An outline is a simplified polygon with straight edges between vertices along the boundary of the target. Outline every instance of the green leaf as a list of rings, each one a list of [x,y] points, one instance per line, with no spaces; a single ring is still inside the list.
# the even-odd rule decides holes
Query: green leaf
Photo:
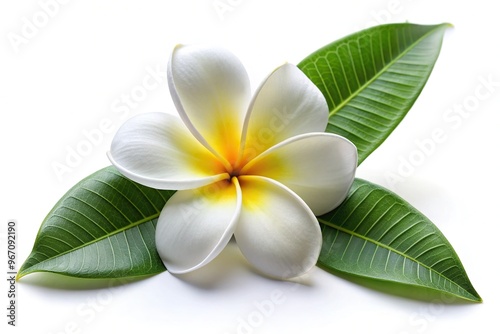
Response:
[[[402,120],[417,98],[424,86],[431,72],[439,53],[444,33],[449,24],[426,26],[410,24],[390,24],[367,29],[351,35],[325,46],[304,59],[298,66],[318,87],[326,98],[331,113],[326,131],[344,136],[353,142],[358,149],[358,165],[371,154],[388,136]]]
[[[174,191],[160,191],[137,184],[123,177],[114,167],[111,166],[100,170],[79,182],[64,195],[49,213],[41,225],[32,251],[18,273],[18,278],[34,272],[52,272],[76,277],[95,278],[109,278],[142,276],[155,274],[166,270],[155,249],[155,226],[161,210]]]
[[[426,288],[454,295],[464,299],[479,302],[481,298],[473,287],[457,255],[448,241],[431,221],[405,201],[393,193],[379,186],[357,178],[347,198],[337,209],[318,218],[322,225],[323,243],[318,265],[328,271],[339,272],[366,278],[388,281]]]

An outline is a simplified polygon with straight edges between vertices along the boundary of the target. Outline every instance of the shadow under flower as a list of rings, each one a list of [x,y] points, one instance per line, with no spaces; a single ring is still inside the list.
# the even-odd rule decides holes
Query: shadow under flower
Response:
[[[219,255],[207,265],[192,272],[181,274],[171,274],[171,275],[188,284],[204,290],[210,290],[224,288],[241,288],[242,283],[248,280],[261,280],[281,282],[285,282],[289,284],[308,286],[312,285],[312,279],[306,274],[292,279],[282,280],[277,279],[266,276],[259,272],[249,264],[239,249],[233,238]]]
[[[246,275],[253,270],[247,262],[239,250],[233,238],[221,253],[207,265],[196,270],[195,271],[183,274],[169,274],[184,282],[202,289],[212,289],[224,287],[230,287],[241,279],[242,276]]]

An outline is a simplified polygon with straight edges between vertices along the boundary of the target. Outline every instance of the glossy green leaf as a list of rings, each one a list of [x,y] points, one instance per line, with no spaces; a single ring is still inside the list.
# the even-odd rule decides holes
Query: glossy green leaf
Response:
[[[166,202],[174,192],[156,190],[135,183],[122,176],[115,168],[110,166],[94,173],[77,184],[66,193],[48,214],[40,228],[32,252],[19,271],[18,278],[34,272],[52,272],[76,277],[99,278],[133,277],[155,274],[166,270],[156,251],[155,244],[155,226],[160,212]]]
[[[431,221],[405,201],[393,193],[379,186],[357,178],[347,198],[337,209],[318,218],[322,225],[323,243],[318,265],[326,270],[380,280],[422,287],[451,294],[472,301],[481,301],[480,297],[473,287],[456,253],[448,241]]]
[[[359,164],[381,144],[402,120],[417,98],[426,83],[439,54],[443,36],[448,24],[426,26],[410,24],[390,24],[367,29],[334,42],[318,50],[299,63],[298,67],[315,83],[325,96],[330,110],[330,118],[326,131],[341,135],[352,141],[358,147],[358,160]]]

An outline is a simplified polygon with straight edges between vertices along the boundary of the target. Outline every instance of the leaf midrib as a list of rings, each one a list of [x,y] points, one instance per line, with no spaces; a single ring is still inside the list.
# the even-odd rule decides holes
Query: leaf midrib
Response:
[[[336,114],[336,113],[346,105],[353,99],[358,96],[360,92],[364,90],[381,76],[392,66],[398,61],[412,50],[419,43],[437,30],[443,27],[443,25],[439,25],[434,29],[430,30],[429,32],[425,34],[410,45],[400,54],[388,63],[378,72],[370,79],[366,83],[361,86],[343,101],[335,108],[332,109],[329,114],[329,118]],[[370,40],[372,37],[370,35]]]
[[[445,276],[439,272],[433,269],[427,265],[406,254],[405,254],[400,251],[380,242],[350,230],[346,229],[342,227],[331,223],[331,222],[323,220],[318,218],[318,221],[323,224],[353,236],[372,243],[382,248],[384,248],[405,258],[413,261],[425,268],[435,273],[444,279],[452,283],[460,289],[458,290],[464,291],[468,295],[472,296],[471,300],[477,301],[477,297],[472,294],[453,280]]]

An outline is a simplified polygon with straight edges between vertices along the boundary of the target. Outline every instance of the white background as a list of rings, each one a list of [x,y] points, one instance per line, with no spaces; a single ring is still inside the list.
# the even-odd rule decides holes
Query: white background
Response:
[[[3,276],[6,271],[5,225],[10,218],[18,222],[18,265],[29,255],[40,223],[59,198],[80,179],[109,164],[105,154],[114,132],[130,115],[154,111],[174,112],[163,73],[157,77],[157,86],[125,107],[124,96],[138,93],[149,72],[165,70],[171,49],[178,43],[218,43],[231,50],[241,58],[249,73],[254,88],[274,68],[286,61],[296,63],[321,46],[363,28],[380,23],[408,21],[414,23],[430,24],[449,22],[455,26],[445,34],[442,51],[427,85],[407,117],[385,143],[362,164],[356,175],[392,189],[432,219],[447,237],[459,255],[475,287],[485,301],[481,304],[452,303],[445,298],[423,301],[375,290],[329,274],[316,267],[296,284],[270,280],[253,273],[235,247],[231,246],[207,268],[179,278],[168,273],[116,287],[109,287],[110,282],[85,281],[46,274],[32,274],[18,282],[18,327],[12,328],[6,324],[7,286],[5,279],[1,279],[1,331],[11,333],[101,333],[157,330],[174,333],[395,333],[447,333],[498,332],[499,291],[497,281],[499,223],[498,219],[500,70],[498,64],[500,58],[498,12],[491,1],[476,0],[468,2],[411,0],[295,1],[220,0],[230,8],[222,14],[214,8],[215,0],[168,1],[68,1],[2,1],[0,5],[0,130],[1,164],[0,211],[2,246],[0,260]],[[102,134],[79,161],[74,160],[66,172],[58,176],[53,167],[57,163],[66,165],[68,152],[82,147],[87,132]],[[436,130],[444,134],[439,143],[428,144]],[[52,3],[50,16],[43,14],[44,3]],[[425,153],[418,145],[423,142],[428,143]],[[24,39],[16,44],[13,36]],[[485,323],[493,327],[485,331]]]

